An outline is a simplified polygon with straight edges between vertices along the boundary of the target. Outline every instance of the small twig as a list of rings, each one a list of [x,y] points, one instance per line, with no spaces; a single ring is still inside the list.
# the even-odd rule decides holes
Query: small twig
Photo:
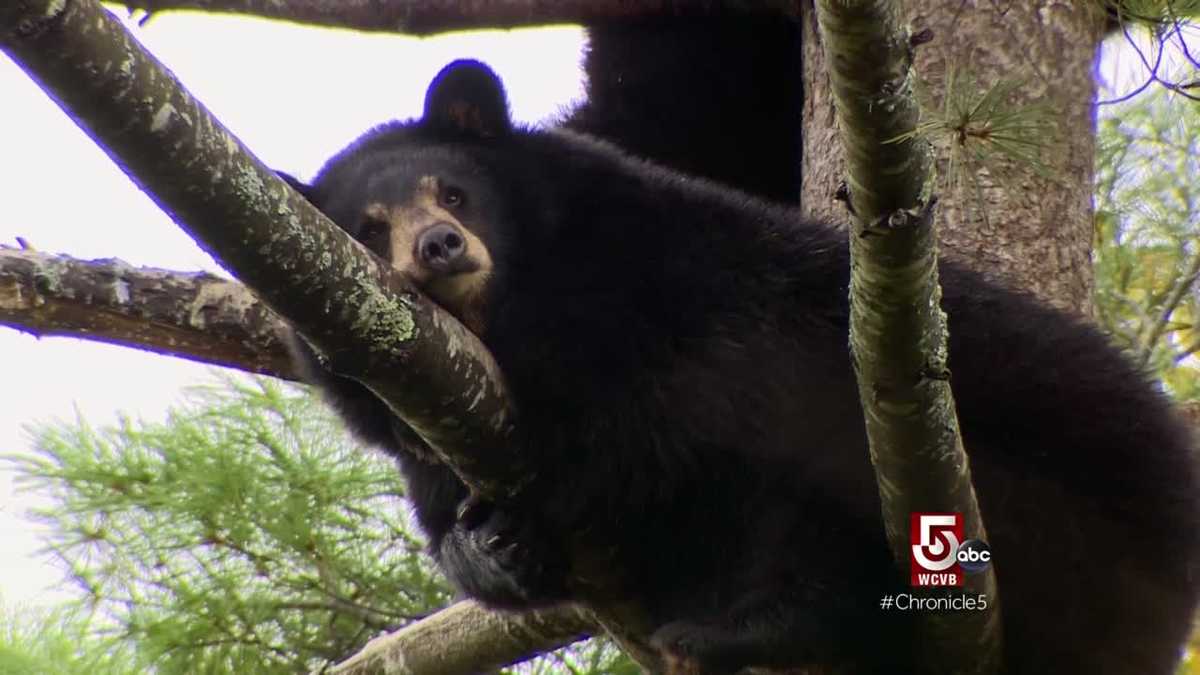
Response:
[[[1196,246],[1197,250],[1192,256],[1185,273],[1177,282],[1168,296],[1157,319],[1148,332],[1140,350],[1138,361],[1139,367],[1146,368],[1151,358],[1155,344],[1165,331],[1172,314],[1200,276],[1200,246]]]

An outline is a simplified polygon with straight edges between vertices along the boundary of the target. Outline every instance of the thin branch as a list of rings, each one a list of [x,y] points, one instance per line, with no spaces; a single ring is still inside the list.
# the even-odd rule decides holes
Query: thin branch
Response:
[[[912,42],[901,26],[897,3],[884,0],[817,0],[817,15],[846,160],[851,221],[850,341],[871,455],[882,504],[884,528],[895,559],[906,574],[910,548],[909,521],[912,511],[961,512],[969,537],[986,538],[957,421],[946,363],[946,319],[940,308],[935,232],[933,228],[932,151],[914,132],[920,119],[912,90]],[[991,673],[997,670],[1001,655],[1000,618],[994,573],[990,570],[964,580],[969,593],[987,594],[988,610],[969,615],[926,614],[919,617],[920,672]]]
[[[1200,246],[1196,246],[1193,254],[1184,273],[1176,282],[1158,314],[1157,318],[1142,341],[1138,361],[1139,367],[1146,368],[1150,361],[1156,344],[1168,326],[1171,316],[1195,284],[1200,274]]]
[[[774,13],[796,15],[795,3],[788,0],[719,0],[707,2],[695,2],[691,0],[558,0],[552,3],[541,0],[493,0],[465,3],[460,0],[375,0],[371,2],[345,2],[341,0],[126,0],[121,3],[132,12],[138,10],[146,12],[148,18],[159,12],[174,10],[195,10],[249,15],[300,23],[365,31],[425,35],[442,32],[486,28],[506,28],[563,23],[584,24],[638,17],[684,17],[725,16],[738,13]]]
[[[568,606],[519,614],[492,613],[471,601],[462,601],[395,632],[372,640],[359,652],[329,671],[338,675],[465,675],[495,670],[530,658],[538,653],[559,648],[585,638],[596,628],[585,612]],[[531,651],[530,645],[538,645],[538,651]]]
[[[36,336],[61,336],[94,340],[286,379],[298,379],[279,337],[284,323],[241,284],[204,273],[187,273],[133,266],[117,259],[90,261],[0,246],[0,323]]]
[[[1181,52],[1194,69],[1200,69],[1200,61],[1191,53],[1188,39],[1183,33],[1184,21],[1173,21],[1173,26],[1172,31],[1176,38]]]
[[[1161,17],[1145,17],[1133,16],[1121,8],[1120,27],[1125,40],[1137,54],[1147,72],[1146,79],[1137,87],[1123,95],[1097,102],[1097,105],[1111,105],[1130,100],[1155,83],[1190,100],[1200,100],[1198,96],[1189,92],[1194,86],[1195,82],[1172,82],[1164,79],[1161,75],[1164,56],[1173,36],[1178,45],[1179,51],[1195,68],[1198,64],[1189,51],[1188,42],[1182,30],[1187,23],[1188,19],[1174,15],[1168,2],[1167,14]],[[1169,25],[1170,28],[1156,32],[1155,39],[1156,52],[1153,65],[1147,58],[1136,38],[1131,33],[1126,18],[1136,19],[1141,22],[1143,28],[1149,25]]]
[[[1173,357],[1173,363],[1177,365],[1196,353],[1200,350],[1200,340],[1195,341],[1185,348],[1179,353]]]

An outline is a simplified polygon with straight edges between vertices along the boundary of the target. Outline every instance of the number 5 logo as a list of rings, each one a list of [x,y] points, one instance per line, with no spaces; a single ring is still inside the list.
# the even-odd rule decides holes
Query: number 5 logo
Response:
[[[956,553],[963,536],[963,529],[961,513],[924,513],[912,512],[910,522],[911,560],[914,565],[931,572],[943,572],[957,564]]]

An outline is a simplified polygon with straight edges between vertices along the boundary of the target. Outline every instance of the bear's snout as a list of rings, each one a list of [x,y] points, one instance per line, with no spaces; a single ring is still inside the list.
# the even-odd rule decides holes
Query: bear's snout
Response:
[[[462,269],[467,260],[465,254],[467,247],[466,240],[455,226],[448,222],[439,221],[420,233],[416,242],[416,257],[421,263],[438,272],[451,274],[470,270]]]

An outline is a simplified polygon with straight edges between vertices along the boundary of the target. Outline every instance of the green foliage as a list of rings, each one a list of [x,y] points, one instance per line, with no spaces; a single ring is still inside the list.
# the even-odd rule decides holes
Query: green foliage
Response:
[[[953,196],[963,210],[985,223],[989,219],[983,194],[988,184],[1018,186],[1025,175],[1032,173],[1044,179],[1052,178],[1054,174],[1043,159],[1058,141],[1057,111],[1046,102],[1022,100],[1026,83],[1021,77],[1008,77],[989,83],[979,80],[970,67],[949,63],[939,99],[931,83],[919,81],[914,89],[922,111],[921,120],[914,130],[891,140],[896,142],[914,138],[925,138],[948,158],[946,169],[938,179],[945,184],[940,189]]]
[[[1200,621],[1198,621],[1193,633],[1192,638],[1187,648],[1183,659],[1177,671],[1176,675],[1200,675]]]
[[[116,429],[95,430],[84,421],[43,426],[35,431],[37,458],[18,460],[23,482],[53,497],[53,505],[38,515],[50,524],[52,552],[64,562],[91,613],[57,612],[35,621],[4,616],[0,675],[46,673],[308,673],[349,656],[376,634],[396,629],[449,603],[450,594],[412,534],[399,473],[389,458],[348,445],[345,433],[323,405],[303,391],[268,380],[228,378],[221,387],[197,388],[163,425],[125,421]],[[507,671],[511,673],[617,675],[638,672],[627,658],[603,642],[589,640]]]
[[[1156,27],[1166,27],[1174,25],[1178,21],[1200,17],[1200,0],[1099,0],[1100,7],[1122,24],[1134,23]]]
[[[93,624],[85,614],[64,608],[51,611],[28,608],[7,607],[0,605],[0,675],[136,675],[146,672],[146,666],[129,644],[110,637],[105,637],[93,630]]]
[[[1000,158],[1011,160],[1014,165],[1048,175],[1049,171],[1041,159],[1041,152],[1055,137],[1055,110],[1044,102],[1019,103],[1017,94],[1026,84],[1019,78],[1003,78],[988,85],[980,82],[972,72],[952,66],[947,69],[944,92],[940,103],[933,100],[926,84],[918,89],[923,109],[928,111],[913,134],[949,141],[950,167],[948,172],[953,179],[962,180],[985,168],[992,173],[1004,173],[1005,168],[995,160]]]
[[[1200,183],[1200,108],[1161,89],[1110,110],[1099,126],[1098,138],[1095,241],[1096,305],[1098,319],[1140,364],[1154,371],[1178,400],[1200,401],[1200,386],[1194,354],[1200,349],[1200,335],[1196,323],[1200,298],[1196,281],[1200,266]]]
[[[606,640],[593,639],[566,647],[505,672],[514,675],[641,675],[643,670]]]
[[[299,672],[349,655],[376,633],[396,628],[449,600],[445,584],[434,577],[405,521],[398,473],[387,459],[348,448],[340,432],[311,398],[266,380],[228,381],[227,389],[196,389],[188,405],[173,411],[167,424],[135,424],[127,420],[119,428],[97,431],[85,424],[46,426],[35,433],[39,457],[23,463],[24,478],[54,496],[55,505],[40,514],[53,528],[52,551],[64,561],[90,604],[115,622],[117,634],[136,644],[164,673]]]

